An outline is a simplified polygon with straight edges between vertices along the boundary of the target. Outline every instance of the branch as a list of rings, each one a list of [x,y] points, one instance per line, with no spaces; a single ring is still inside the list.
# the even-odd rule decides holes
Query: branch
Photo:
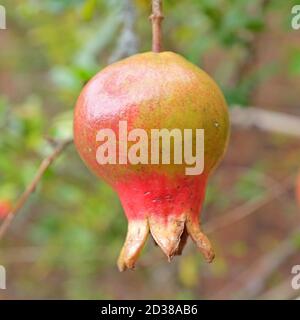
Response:
[[[134,28],[136,17],[136,10],[132,0],[123,0],[122,16],[123,20],[123,28],[115,49],[111,55],[109,59],[109,63],[111,63],[134,54],[139,50],[137,50],[138,44],[138,40]]]
[[[288,237],[279,243],[277,247],[257,260],[247,269],[233,279],[230,279],[227,285],[211,298],[216,299],[230,299],[234,298],[245,299],[251,299],[261,293],[267,281],[273,272],[279,268],[286,260],[297,252],[299,248],[295,243],[294,239],[299,235],[300,228],[298,225]]]
[[[294,176],[289,178],[282,183],[280,188],[276,185],[270,189],[264,197],[259,199],[255,201],[249,200],[251,201],[246,202],[232,211],[228,213],[214,219],[204,224],[203,227],[206,233],[211,233],[228,226],[245,218],[282,195],[287,192],[293,187],[294,183]]]
[[[230,112],[231,119],[231,123],[239,127],[246,128],[257,128],[261,130],[271,132],[293,136],[300,137],[300,117],[295,116],[287,114],[280,112],[265,110],[260,108],[252,107],[243,108],[238,106],[233,106]]]
[[[293,299],[298,296],[297,295],[297,290],[296,290],[292,288],[290,276],[289,277],[273,287],[261,294],[257,299],[260,300],[289,300]]]
[[[25,204],[31,195],[35,190],[39,182],[48,168],[54,161],[64,150],[65,148],[73,142],[73,139],[68,139],[58,143],[51,154],[43,160],[40,166],[37,171],[36,175],[20,197],[12,210],[6,217],[3,222],[0,226],[0,240],[2,239],[9,227],[12,221],[15,217],[19,211]]]
[[[164,17],[162,13],[162,0],[152,0],[152,13],[150,17],[149,18],[151,19],[152,23],[152,51],[155,52],[160,52],[162,49],[162,31],[161,29],[162,21]]]
[[[247,52],[244,61],[238,66],[235,77],[235,84],[237,84],[245,78],[246,78],[249,73],[258,62],[258,48],[257,44],[261,41],[262,32],[253,34],[252,39],[249,40],[247,44]],[[262,0],[261,4],[259,10],[260,8],[261,13],[265,13],[270,2],[270,0]]]

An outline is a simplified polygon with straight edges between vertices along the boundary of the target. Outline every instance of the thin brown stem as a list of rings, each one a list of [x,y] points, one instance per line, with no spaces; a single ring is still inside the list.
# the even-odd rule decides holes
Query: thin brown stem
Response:
[[[280,188],[276,185],[270,188],[264,197],[254,201],[251,200],[245,203],[233,210],[205,224],[204,224],[203,228],[207,234],[209,234],[221,229],[225,228],[239,221],[256,212],[263,207],[281,196],[292,188],[294,184],[294,176],[292,175],[282,182]]]
[[[164,17],[162,13],[162,0],[152,0],[152,13],[150,17],[150,18],[152,22],[152,51],[155,52],[160,52],[162,49],[162,21]]]
[[[43,176],[46,171],[53,162],[62,152],[68,145],[72,143],[73,139],[68,139],[58,143],[51,154],[43,160],[35,176],[31,182],[27,187],[16,203],[14,207],[11,211],[6,217],[2,224],[0,226],[0,239],[2,239],[9,227],[12,221],[21,208],[25,205],[30,196],[35,190],[39,182]]]

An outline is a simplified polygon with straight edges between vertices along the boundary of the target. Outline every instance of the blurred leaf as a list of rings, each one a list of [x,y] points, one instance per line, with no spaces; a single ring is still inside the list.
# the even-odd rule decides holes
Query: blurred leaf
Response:
[[[250,18],[246,23],[246,28],[251,31],[257,33],[255,32],[260,32],[264,29],[265,25],[263,20],[259,18]]]
[[[225,259],[219,255],[215,258],[213,265],[212,263],[211,267],[211,271],[213,275],[213,276],[218,277],[224,277],[227,273],[229,268],[227,263]]]
[[[294,50],[291,55],[290,57],[288,69],[290,75],[293,76],[299,76],[300,74],[300,50]]]
[[[248,247],[246,243],[242,241],[236,241],[232,244],[230,252],[236,257],[242,257],[246,255],[248,251]]]
[[[251,170],[247,171],[243,176],[241,176],[234,188],[236,193],[238,197],[244,200],[248,200],[252,199],[253,200],[262,197],[266,191],[265,192],[265,187],[261,180],[263,178],[260,176],[255,172]]]
[[[179,265],[178,274],[180,280],[183,285],[189,288],[195,287],[197,284],[199,280],[199,267],[198,260],[195,255],[186,255],[188,256],[184,256],[184,258],[179,261]]]
[[[97,0],[86,0],[82,8],[81,13],[84,20],[87,21],[91,20],[94,14],[97,4]]]
[[[73,137],[73,111],[68,111],[58,115],[53,121],[52,127],[50,129],[50,133],[51,137],[57,140],[63,140],[68,139]]]

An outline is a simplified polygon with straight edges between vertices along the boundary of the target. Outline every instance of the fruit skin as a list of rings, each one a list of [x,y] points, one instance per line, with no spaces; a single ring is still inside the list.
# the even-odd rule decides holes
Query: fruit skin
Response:
[[[12,205],[10,201],[8,200],[1,200],[0,198],[0,219],[4,219],[9,213],[12,209]]]
[[[206,73],[177,54],[170,52],[155,53],[154,52],[141,53],[108,66],[89,81],[78,98],[74,115],[74,134],[75,144],[82,159],[93,172],[107,182],[117,191],[129,222],[127,237],[118,262],[119,269],[133,268],[138,255],[142,248],[150,229],[152,236],[169,258],[181,253],[188,235],[190,235],[209,262],[215,257],[210,243],[200,229],[199,216],[203,201],[208,177],[221,159],[227,146],[229,133],[229,121],[227,107],[224,97],[217,85]],[[192,176],[185,175],[186,164],[155,164],[114,164],[99,165],[96,160],[96,150],[100,143],[95,140],[99,129],[112,128],[118,137],[118,125],[120,120],[127,120],[129,131],[135,128],[145,129],[150,137],[150,129],[204,129],[205,138],[204,169],[202,175]]]

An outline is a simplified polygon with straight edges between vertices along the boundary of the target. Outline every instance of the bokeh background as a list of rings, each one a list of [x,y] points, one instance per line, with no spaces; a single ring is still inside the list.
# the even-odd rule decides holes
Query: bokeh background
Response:
[[[258,129],[261,108],[271,114],[279,112],[289,115],[296,123],[300,116],[300,32],[291,28],[291,8],[298,1],[196,0],[179,1],[164,0],[164,48],[181,54],[213,76],[222,88],[230,107],[238,106],[241,113],[251,110],[257,117],[250,127],[234,122],[228,151],[224,160],[210,181],[202,216],[203,228],[208,234],[216,250],[216,260],[209,266],[190,241],[182,256],[168,263],[162,252],[149,239],[134,272],[118,273],[116,260],[126,235],[127,223],[116,194],[105,184],[93,176],[82,163],[72,145],[67,148],[46,173],[27,203],[20,211],[0,244],[0,264],[5,266],[7,271],[7,290],[0,290],[0,299],[108,299],[235,299],[290,299],[300,296],[300,292],[291,288],[291,270],[293,265],[300,264],[300,204],[297,200],[296,176],[300,168],[300,137],[295,132],[289,133],[289,123],[276,119],[275,132]],[[0,30],[0,210],[2,221],[9,210],[32,179],[42,159],[51,153],[54,142],[72,137],[72,115],[76,99],[84,83],[107,64],[137,52],[149,51],[151,47],[150,0],[3,0],[7,13],[7,30]],[[267,117],[266,124],[273,123],[272,117]]]

